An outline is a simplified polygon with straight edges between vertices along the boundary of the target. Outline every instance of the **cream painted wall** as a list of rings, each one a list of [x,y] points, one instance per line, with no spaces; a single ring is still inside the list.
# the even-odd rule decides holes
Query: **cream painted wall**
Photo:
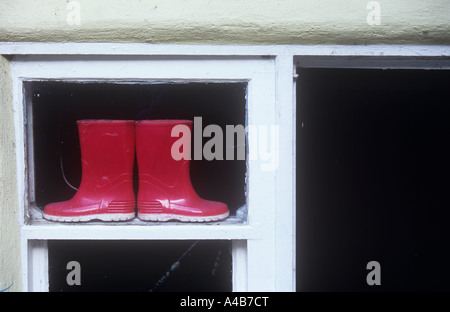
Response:
[[[11,79],[9,69],[9,63],[5,58],[0,56],[0,160],[0,290],[4,290],[10,286],[9,291],[19,291],[21,288],[19,237],[17,192],[16,187],[14,140],[14,131],[11,84]]]
[[[76,0],[33,1],[21,0],[0,0],[0,41],[59,41],[132,42],[242,44],[372,44],[377,43],[450,44],[450,0],[425,1],[421,0],[382,0],[376,1],[380,6],[380,25],[368,25],[367,16],[372,10],[366,8],[370,0],[260,0],[256,1],[226,0]],[[79,3],[79,25],[69,25],[67,18],[71,21]],[[68,2],[75,5],[67,8]]]

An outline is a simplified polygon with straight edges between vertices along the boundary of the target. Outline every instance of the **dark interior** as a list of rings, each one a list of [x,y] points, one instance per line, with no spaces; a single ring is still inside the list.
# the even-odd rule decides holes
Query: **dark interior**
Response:
[[[440,70],[315,69],[298,69],[297,92],[297,290],[302,291],[450,291],[449,251],[450,233],[449,220],[450,214],[449,187],[450,152],[448,146],[450,130],[450,103],[448,99],[450,82],[450,71]],[[381,268],[381,285],[369,286],[366,282],[366,277],[370,271],[365,268],[369,261],[379,261]]]
[[[106,241],[49,241],[49,291],[54,292],[216,292],[228,292],[232,290],[231,277],[231,241],[130,241],[126,240],[116,241]],[[76,261],[80,264],[79,277],[80,285],[69,285],[66,280],[68,275],[74,272],[74,268],[67,269],[67,264],[71,261]]]

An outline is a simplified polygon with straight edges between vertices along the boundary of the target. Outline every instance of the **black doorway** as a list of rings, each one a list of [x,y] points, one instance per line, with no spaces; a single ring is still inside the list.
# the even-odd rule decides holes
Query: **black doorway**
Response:
[[[450,182],[450,152],[448,148],[450,129],[450,103],[449,99],[450,71],[436,70],[315,69],[298,69],[297,100],[297,291],[450,291],[450,272],[446,269],[450,259],[450,252],[447,247],[450,240],[450,203],[448,193]],[[370,286],[366,283],[367,263],[373,260],[381,264],[381,286]]]

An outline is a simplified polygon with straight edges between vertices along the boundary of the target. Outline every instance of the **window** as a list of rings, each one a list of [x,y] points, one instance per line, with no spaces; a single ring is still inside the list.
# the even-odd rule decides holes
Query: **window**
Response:
[[[49,256],[49,291],[54,292],[92,291],[177,292],[228,292],[232,290],[231,243],[227,240],[218,241],[214,240],[150,240],[88,240],[76,241],[49,240],[48,244]],[[73,285],[76,281],[75,275],[68,284],[66,280],[69,272],[65,267],[76,258],[79,264],[81,273],[78,285]]]
[[[200,120],[203,128],[211,123],[225,130],[227,125],[245,125],[247,83],[186,83],[172,84],[135,82],[119,83],[71,82],[51,81],[33,81],[24,83],[25,97],[29,99],[27,109],[30,113],[27,120],[33,120],[28,140],[33,142],[33,148],[28,150],[30,172],[34,173],[29,178],[30,207],[41,209],[47,204],[72,198],[81,180],[80,146],[76,120],[85,119],[125,119],[135,120],[158,119]],[[200,159],[192,159],[190,164],[192,184],[202,198],[224,202],[228,205],[232,219],[236,216],[236,210],[242,207],[244,220],[246,202],[245,197],[246,165],[245,160],[237,159],[236,146],[227,146],[223,139],[222,154],[223,159],[231,151],[235,156],[227,161]],[[137,168],[135,168],[134,181],[136,195],[138,191]],[[200,140],[207,142],[208,136]],[[192,141],[199,136],[192,135]],[[236,137],[233,143],[238,144]]]
[[[246,83],[193,83],[171,84],[134,82],[122,83],[65,82],[57,81],[25,82],[25,97],[31,99],[27,111],[32,111],[32,132],[33,150],[29,150],[29,171],[34,173],[29,181],[30,207],[38,221],[43,207],[47,204],[72,198],[81,180],[80,148],[76,120],[88,118],[113,119],[193,119],[200,115],[203,123],[219,125],[223,130],[228,125],[245,125],[246,97]],[[177,290],[231,290],[231,270],[218,271],[217,255],[220,251],[221,269],[231,267],[231,246],[228,241],[217,241],[208,248],[201,247],[204,243],[177,241],[142,242],[128,241],[97,241],[97,245],[90,241],[50,241],[48,246],[49,258],[49,290],[79,291],[84,290],[138,290],[142,291]],[[226,222],[237,223],[246,222],[245,180],[246,170],[246,160],[212,161],[204,160],[191,160],[190,173],[193,186],[202,198],[224,202],[228,205],[231,216]],[[71,288],[64,279],[67,274],[66,265],[73,259],[78,259],[83,270],[83,284]],[[173,279],[160,281],[173,264],[191,246],[196,246],[185,259],[197,258],[189,265],[184,264],[189,261],[180,260],[181,268],[172,274]],[[138,195],[138,169],[134,168],[134,193]],[[141,226],[152,226],[140,221]],[[137,219],[127,223],[139,223]],[[185,278],[180,280],[184,273]]]
[[[332,289],[367,289],[365,261],[378,260],[387,272],[395,273],[384,258],[372,260],[372,249],[361,249],[368,253],[356,260],[339,252],[357,247],[356,238],[365,235],[357,218],[366,215],[357,209],[363,200],[378,213],[376,201],[366,200],[372,191],[358,193],[349,207],[347,195],[352,193],[351,185],[338,184],[349,192],[334,193],[338,179],[328,179],[334,172],[320,161],[351,148],[350,159],[360,160],[361,170],[367,170],[363,162],[387,146],[375,144],[383,136],[374,136],[374,145],[362,139],[363,145],[353,146],[351,139],[355,135],[371,134],[359,120],[366,117],[369,123],[377,123],[378,119],[345,100],[347,96],[356,101],[356,95],[370,103],[370,93],[380,86],[385,100],[392,101],[391,96],[383,91],[388,82],[397,82],[393,70],[410,70],[411,76],[422,75],[424,69],[440,70],[444,76],[450,67],[448,47],[418,46],[211,46],[124,44],[29,44],[1,45],[0,53],[12,55],[13,100],[15,115],[16,149],[20,214],[23,282],[25,291],[60,290],[67,286],[61,280],[65,272],[61,267],[68,259],[67,245],[75,255],[83,255],[83,247],[104,250],[105,255],[114,255],[113,246],[126,244],[132,254],[139,254],[139,247],[168,244],[167,258],[159,264],[153,275],[136,287],[147,290],[149,284],[175,260],[193,245],[207,249],[217,256],[216,247],[231,251],[221,264],[232,273],[220,275],[220,285],[235,291],[272,291],[319,290],[325,280]],[[39,210],[44,203],[74,191],[67,184],[77,184],[76,145],[70,123],[60,123],[64,128],[52,125],[53,113],[67,120],[82,111],[93,115],[108,112],[112,117],[126,115],[134,119],[144,98],[161,103],[159,114],[167,116],[167,107],[175,107],[182,96],[186,106],[176,108],[183,118],[208,115],[208,123],[226,124],[245,123],[267,131],[272,124],[278,131],[278,156],[276,170],[267,170],[270,160],[258,144],[258,136],[247,135],[246,160],[241,162],[193,162],[197,187],[210,195],[223,182],[202,183],[203,171],[216,171],[215,177],[227,175],[226,187],[215,193],[232,206],[232,214],[227,220],[210,224],[158,223],[151,224],[137,220],[121,223],[59,224],[42,220]],[[404,105],[406,112],[397,111],[387,119],[380,118],[399,137],[405,133],[402,125],[408,126],[409,106]],[[370,106],[371,111],[385,117],[391,106]],[[321,97],[328,98],[330,89],[340,96],[339,102],[321,101]],[[396,225],[396,217],[377,215],[378,221]],[[327,260],[337,254],[341,259],[330,268],[320,258]],[[355,82],[361,84],[369,94],[362,93],[350,85]],[[127,279],[118,279],[114,283],[97,287],[116,287]],[[430,113],[429,125],[442,116]],[[363,79],[351,80],[355,72],[361,73]],[[41,143],[53,141],[48,151]],[[354,167],[347,161],[347,167],[339,167],[344,171]],[[190,288],[186,283],[177,285],[178,289]],[[330,134],[330,125],[336,126],[336,132]],[[350,239],[342,245],[338,242],[346,237]],[[429,92],[437,91],[427,82]],[[336,236],[326,225],[338,230]],[[141,257],[153,257],[151,251]],[[87,254],[87,263],[95,263]],[[344,210],[350,219],[343,220]],[[439,105],[442,114],[448,111]],[[381,173],[390,167],[383,165]],[[59,100],[67,104],[60,107]],[[371,80],[379,74],[379,80]],[[45,131],[51,131],[50,139]]]
[[[297,147],[298,189],[298,249],[303,251],[298,257],[299,291],[441,291],[450,289],[448,274],[444,268],[450,256],[446,248],[450,235],[446,221],[449,215],[447,195],[449,167],[449,153],[445,143],[450,132],[449,125],[450,107],[446,100],[450,78],[450,70],[343,68],[304,68],[298,69],[298,117]],[[375,260],[381,264],[381,286],[369,288],[364,277],[366,264]]]
[[[173,263],[173,255],[196,242],[196,249],[209,242],[213,254],[218,252],[214,248],[221,246],[224,261],[223,267],[229,267],[231,273],[222,275],[221,289],[240,291],[277,289],[275,259],[277,254],[275,241],[276,183],[277,170],[264,169],[270,159],[259,155],[265,145],[254,151],[252,145],[258,142],[257,137],[247,136],[248,144],[247,154],[252,153],[258,157],[253,159],[226,161],[192,161],[192,179],[197,191],[215,200],[223,200],[229,205],[231,214],[225,221],[203,224],[189,224],[176,222],[150,223],[136,219],[121,223],[90,222],[85,224],[62,224],[42,219],[41,210],[46,203],[70,198],[80,179],[75,120],[87,118],[138,119],[202,117],[204,124],[256,126],[266,131],[280,123],[275,103],[275,62],[273,57],[245,56],[137,56],[39,56],[17,57],[12,63],[16,117],[17,146],[26,147],[17,149],[21,214],[23,279],[24,290],[32,291],[61,289],[55,278],[62,262],[67,261],[61,254],[65,246],[84,246],[88,249],[94,243],[100,249],[129,242],[128,247],[137,246],[132,252],[138,252],[139,246],[156,246],[162,242],[173,247],[159,267]],[[214,179],[206,181],[204,172]],[[187,284],[178,289],[189,289]],[[291,139],[287,148],[291,148]]]

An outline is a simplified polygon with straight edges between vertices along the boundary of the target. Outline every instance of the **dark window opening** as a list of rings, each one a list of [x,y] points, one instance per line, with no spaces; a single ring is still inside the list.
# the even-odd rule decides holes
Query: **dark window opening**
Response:
[[[450,83],[450,71],[437,70],[314,69],[298,69],[297,100],[297,291],[450,291],[450,274],[447,268],[450,258],[448,243],[450,239],[450,202],[448,194],[450,187],[450,152],[448,148],[450,129],[450,111],[448,87]],[[381,286],[368,286],[366,279],[368,272],[366,266],[369,261],[378,261],[381,266]]]
[[[246,115],[246,83],[185,83],[181,84],[153,83],[120,83],[35,81],[25,83],[26,98],[32,113],[33,128],[32,136],[34,159],[35,200],[34,204],[41,209],[48,203],[71,199],[76,191],[71,186],[78,187],[81,180],[80,150],[76,121],[82,119],[129,119],[133,120],[156,119],[192,119],[202,117],[203,128],[210,124],[218,125],[225,131],[225,125],[245,125]],[[229,206],[230,215],[234,215],[237,209],[245,205],[246,160],[191,160],[191,180],[195,189],[200,196],[206,199],[224,202]],[[137,173],[137,166],[135,166],[135,187],[136,195],[138,190]],[[204,145],[210,138],[203,138]],[[223,146],[224,154],[229,147]]]
[[[118,241],[55,241],[48,242],[49,254],[49,291],[54,292],[92,292],[96,291],[147,292],[228,292],[232,290],[231,263],[231,241]],[[71,261],[75,261],[79,264],[78,268],[67,266]]]

